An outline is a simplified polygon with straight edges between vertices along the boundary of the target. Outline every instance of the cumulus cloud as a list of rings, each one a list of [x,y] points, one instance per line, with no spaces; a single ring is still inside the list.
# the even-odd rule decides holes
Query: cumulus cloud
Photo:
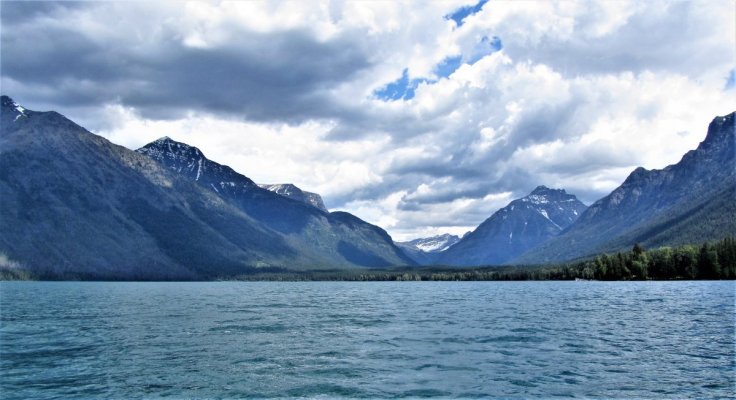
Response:
[[[446,232],[461,234],[473,228],[501,206],[541,184],[564,188],[589,204],[617,186],[637,166],[660,168],[676,161],[703,138],[710,118],[734,111],[734,4],[729,1],[637,1],[493,2],[460,0],[452,2],[153,2],[3,2],[0,7],[2,37],[0,82],[3,92],[32,109],[55,109],[115,142],[135,148],[164,135],[195,145],[216,161],[228,164],[260,183],[290,182],[322,194],[329,208],[346,210],[381,226],[400,239]]]

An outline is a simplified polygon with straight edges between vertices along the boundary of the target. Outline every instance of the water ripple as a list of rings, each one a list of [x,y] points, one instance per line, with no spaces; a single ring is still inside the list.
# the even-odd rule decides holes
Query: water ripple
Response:
[[[388,282],[226,283],[170,283],[4,282],[0,284],[0,395],[3,399],[102,398],[171,397],[175,398],[314,397],[389,398],[459,397],[710,398],[734,396],[736,361],[734,331],[734,282],[426,282],[414,284]]]

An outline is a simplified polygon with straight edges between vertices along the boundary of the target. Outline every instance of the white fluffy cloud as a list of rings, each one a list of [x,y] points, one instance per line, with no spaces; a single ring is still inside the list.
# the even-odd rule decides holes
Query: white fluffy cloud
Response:
[[[164,135],[200,147],[210,159],[229,165],[260,183],[290,182],[322,194],[329,208],[349,211],[388,230],[397,240],[445,232],[461,234],[479,224],[500,206],[541,184],[568,189],[589,203],[611,191],[637,166],[661,168],[676,161],[703,138],[710,119],[736,110],[733,85],[725,85],[735,66],[733,1],[641,1],[489,2],[459,25],[445,16],[473,2],[200,2],[2,3],[2,91],[33,110],[54,109],[119,144],[135,148]],[[391,102],[376,94],[378,90],[399,81],[404,71],[413,94]],[[438,66],[450,58],[460,66],[447,76],[438,73]]]

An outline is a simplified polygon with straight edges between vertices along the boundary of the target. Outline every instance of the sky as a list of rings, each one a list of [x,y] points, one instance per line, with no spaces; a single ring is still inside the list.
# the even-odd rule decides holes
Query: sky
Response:
[[[348,211],[387,230],[397,241],[443,233],[464,234],[515,198],[524,196],[539,185],[565,189],[589,205],[615,188],[638,166],[658,169],[674,163],[705,138],[707,125],[714,117],[736,111],[736,3],[732,0],[674,1],[447,1],[411,2],[389,1],[167,2],[0,2],[0,90],[25,107],[37,111],[54,110],[113,142],[134,149],[165,135],[200,148],[209,159],[228,165],[259,183],[290,183],[322,195],[328,209]]]

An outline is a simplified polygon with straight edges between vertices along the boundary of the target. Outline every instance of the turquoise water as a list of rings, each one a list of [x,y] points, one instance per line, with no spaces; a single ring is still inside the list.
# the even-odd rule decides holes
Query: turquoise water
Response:
[[[51,282],[4,282],[0,284],[0,397],[4,399],[85,398],[400,397],[571,397],[680,398],[733,396],[735,388],[734,282],[335,282],[278,283],[274,282],[150,283]]]

